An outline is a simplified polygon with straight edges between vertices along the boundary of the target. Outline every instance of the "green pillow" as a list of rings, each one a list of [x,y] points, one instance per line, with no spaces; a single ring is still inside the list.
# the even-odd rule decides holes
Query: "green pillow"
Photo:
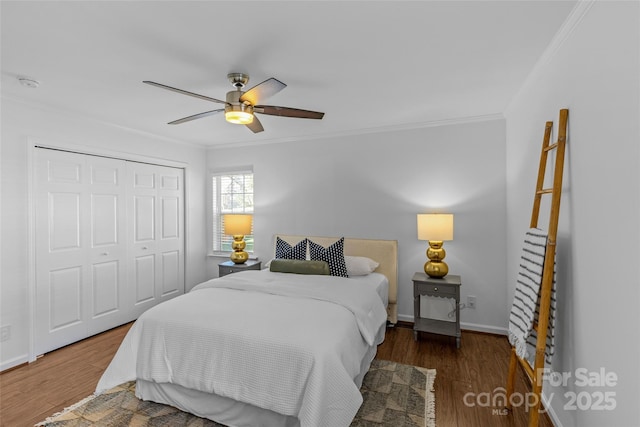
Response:
[[[330,275],[329,265],[326,261],[308,260],[282,259],[273,259],[270,264],[270,271],[275,272],[300,274],[321,275]]]

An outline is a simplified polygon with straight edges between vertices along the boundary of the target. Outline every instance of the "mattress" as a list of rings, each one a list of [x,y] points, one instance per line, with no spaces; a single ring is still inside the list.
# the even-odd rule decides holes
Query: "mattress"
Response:
[[[136,392],[141,399],[170,405],[203,418],[211,419],[230,427],[300,427],[300,422],[297,417],[284,415],[252,405],[221,396],[189,389],[170,383],[157,383],[149,381],[137,380],[136,387]],[[372,346],[363,358],[359,375],[353,381],[359,388],[376,354],[376,349]],[[380,342],[384,338],[385,326],[380,329]]]
[[[141,398],[171,404],[201,416],[231,425],[255,425],[256,417],[245,423],[250,407],[258,408],[258,419],[267,420],[265,413],[273,413],[279,421],[272,420],[269,425],[334,426],[349,425],[363,400],[358,388],[383,338],[387,315],[384,302],[388,285],[384,276],[379,274],[346,278],[275,273],[263,270],[237,273],[200,284],[187,294],[161,304],[144,313],[132,327],[95,390],[100,392],[126,381],[138,380],[137,396]],[[226,409],[212,413],[198,412],[212,406],[206,399],[224,399],[216,403]]]

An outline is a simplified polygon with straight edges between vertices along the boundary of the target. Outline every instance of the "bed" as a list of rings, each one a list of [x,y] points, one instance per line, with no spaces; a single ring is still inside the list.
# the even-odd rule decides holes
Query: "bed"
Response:
[[[330,249],[342,242],[345,258],[374,260],[378,265],[373,271],[346,278],[332,275],[294,274],[268,269],[239,272],[199,284],[186,294],[163,303],[145,312],[133,325],[97,385],[96,394],[128,381],[136,380],[136,395],[140,398],[174,406],[193,414],[230,426],[348,426],[362,403],[359,387],[384,337],[386,324],[397,322],[397,241],[382,240],[276,235],[273,242],[284,242],[292,248],[307,239],[319,247]]]

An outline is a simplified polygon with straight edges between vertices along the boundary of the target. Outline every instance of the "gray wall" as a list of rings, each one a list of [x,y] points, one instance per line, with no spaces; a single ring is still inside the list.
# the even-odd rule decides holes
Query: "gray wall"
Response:
[[[570,376],[565,386],[552,387],[547,383],[544,390],[558,424],[565,426],[640,426],[640,410],[638,404],[640,371],[638,366],[640,351],[638,335],[639,318],[640,200],[640,124],[640,25],[639,2],[593,2],[576,9],[584,15],[573,16],[574,27],[568,30],[564,41],[555,45],[547,61],[538,69],[507,111],[507,215],[508,219],[507,268],[510,301],[512,300],[520,247],[524,230],[529,225],[533,187],[545,120],[553,120],[557,127],[559,108],[569,108],[569,131],[558,241],[558,308],[555,357],[550,369]],[[582,403],[598,399],[603,392],[614,393],[615,410],[572,409],[569,400],[573,393],[582,396]],[[595,374],[595,378],[602,378],[600,368],[618,376],[617,385],[609,387],[580,386],[579,369]]]
[[[477,296],[477,309],[462,311],[461,322],[471,328],[503,333],[508,319],[505,276],[505,230],[506,214],[505,171],[505,120],[497,120],[412,129],[247,147],[239,147],[209,150],[207,164],[210,170],[247,165],[253,165],[255,180],[255,217],[256,255],[266,262],[272,257],[273,235],[277,233],[391,239],[399,241],[399,318],[413,321],[412,275],[423,268],[427,242],[417,240],[416,214],[428,212],[449,212],[455,215],[454,241],[444,243],[451,274],[461,274],[463,282],[462,294]],[[212,257],[208,265],[210,276],[217,276],[217,264],[222,259]]]

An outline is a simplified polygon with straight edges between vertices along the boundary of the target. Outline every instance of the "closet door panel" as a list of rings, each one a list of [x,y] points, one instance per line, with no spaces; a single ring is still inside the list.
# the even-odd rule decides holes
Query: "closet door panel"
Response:
[[[93,247],[105,247],[118,244],[119,240],[118,231],[119,231],[118,222],[118,196],[114,194],[92,194],[92,208],[92,241]]]
[[[130,254],[135,260],[136,267],[130,274],[135,278],[137,297],[136,310],[140,313],[158,303],[184,293],[184,241],[183,170],[181,169],[132,162],[127,164],[131,185],[129,198],[132,202],[133,210],[130,217],[131,225],[135,230],[133,238],[130,243]]]
[[[48,207],[49,225],[48,229],[50,250],[52,252],[75,250],[81,248],[80,235],[81,220],[80,219],[81,199],[83,196],[81,192],[48,192]]]
[[[88,177],[85,158],[79,155],[48,150],[37,150],[35,156],[35,197],[36,240],[35,244],[36,272],[34,341],[36,356],[86,337],[87,293],[84,283],[87,277],[87,251],[89,247],[89,233],[84,232],[85,223],[86,197],[88,190]]]
[[[89,217],[91,236],[91,248],[89,252],[90,279],[87,284],[87,289],[90,293],[89,313],[91,320],[88,324],[88,334],[91,335],[120,325],[134,319],[135,315],[126,302],[130,298],[127,294],[126,271],[124,267],[126,263],[126,196],[125,185],[126,161],[92,156],[86,156],[90,179],[89,193],[90,201]]]
[[[73,153],[50,152],[49,158],[43,159],[43,163],[38,164],[39,171],[45,174],[44,180],[49,183],[54,184],[81,184],[84,167],[84,158],[80,155]]]
[[[180,291],[179,287],[182,282],[181,277],[181,272],[182,272],[180,260],[181,254],[179,251],[170,251],[162,254],[162,280],[161,297],[166,297],[172,295],[174,295]]]
[[[162,220],[161,237],[165,242],[168,239],[180,239],[180,234],[179,230],[180,224],[180,199],[177,197],[164,197],[161,199],[162,209],[161,216]]]
[[[119,273],[120,269],[119,262],[116,260],[93,265],[93,308],[92,313],[94,318],[114,313],[118,311],[122,305],[120,301],[120,286]]]
[[[156,234],[155,229],[155,196],[146,195],[134,196],[134,222],[135,234],[134,243],[145,243],[155,241]]]
[[[135,291],[135,305],[139,307],[143,304],[151,302],[155,299],[155,270],[155,254],[136,257],[135,260],[134,267],[135,281],[132,283]]]
[[[83,322],[82,279],[82,266],[71,266],[71,267],[54,270],[49,272],[49,325],[48,332],[52,333],[63,330],[75,325],[79,325]]]
[[[105,164],[112,159],[101,161],[99,157],[94,157],[92,162],[91,175],[93,185],[98,185],[117,186],[121,183],[122,177],[122,162],[118,161],[117,165],[111,165]]]
[[[157,171],[159,185],[158,194],[160,206],[158,213],[157,222],[160,226],[158,237],[158,252],[161,256],[160,272],[162,279],[159,284],[158,293],[160,300],[166,300],[184,292],[184,239],[183,235],[184,225],[184,192],[183,187],[184,177],[182,169],[163,167],[158,167]]]
[[[148,189],[146,190],[156,191],[156,171],[154,170],[155,166],[146,164],[137,164],[131,163],[128,165],[132,166],[133,174],[133,185],[134,189],[139,190]]]
[[[128,266],[129,283],[134,294],[133,303],[133,308],[137,316],[158,303],[156,292],[158,278],[156,249],[157,231],[156,223],[157,219],[157,179],[154,165],[127,162],[127,178],[130,183],[127,196],[129,212],[127,218],[131,232],[128,238],[128,256],[131,261]]]

